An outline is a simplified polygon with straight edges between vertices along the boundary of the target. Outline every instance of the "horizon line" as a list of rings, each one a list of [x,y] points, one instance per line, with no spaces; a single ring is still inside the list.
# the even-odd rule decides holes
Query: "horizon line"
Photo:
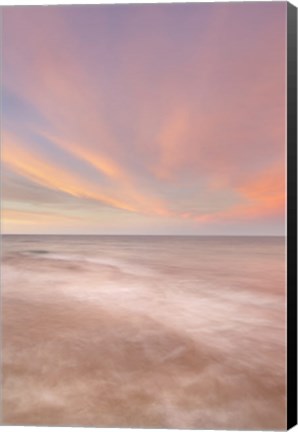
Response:
[[[133,233],[127,234],[97,234],[79,233],[81,234],[73,233],[67,233],[63,234],[59,233],[0,233],[1,237],[4,236],[86,236],[90,237],[92,236],[96,237],[105,236],[112,236],[116,237],[117,236],[121,237],[128,236],[133,237],[131,236],[139,237],[137,236],[156,237],[287,237],[287,234],[131,234]]]

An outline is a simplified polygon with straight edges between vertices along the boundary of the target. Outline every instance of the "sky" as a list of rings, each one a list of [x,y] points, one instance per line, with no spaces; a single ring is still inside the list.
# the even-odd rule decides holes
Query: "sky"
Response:
[[[2,14],[2,124],[1,148],[2,233],[55,234],[161,234],[194,235],[283,235],[285,231],[286,77],[286,2],[216,3],[3,7]]]

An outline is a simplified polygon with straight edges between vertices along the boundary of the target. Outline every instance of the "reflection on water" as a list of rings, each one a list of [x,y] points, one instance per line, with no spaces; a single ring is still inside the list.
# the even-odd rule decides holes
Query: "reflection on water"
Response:
[[[169,428],[280,429],[285,428],[285,247],[284,238],[229,237],[64,236],[4,236],[2,257],[3,351],[3,424]]]

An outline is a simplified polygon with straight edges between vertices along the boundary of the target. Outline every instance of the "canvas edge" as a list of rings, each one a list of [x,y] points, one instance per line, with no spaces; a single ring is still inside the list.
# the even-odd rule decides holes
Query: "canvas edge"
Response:
[[[294,427],[297,423],[297,8],[293,5],[287,2],[287,429]]]

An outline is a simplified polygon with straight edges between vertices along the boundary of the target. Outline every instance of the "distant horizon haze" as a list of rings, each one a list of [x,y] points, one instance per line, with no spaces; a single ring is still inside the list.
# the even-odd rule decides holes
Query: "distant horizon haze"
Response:
[[[286,238],[287,234],[241,234],[157,234],[135,233],[125,233],[121,234],[105,233],[90,234],[86,233],[2,233],[1,236],[74,236],[72,237],[80,236],[93,237],[91,236],[98,237],[104,236],[113,237],[121,236],[126,237],[138,236],[143,237],[282,237]]]

